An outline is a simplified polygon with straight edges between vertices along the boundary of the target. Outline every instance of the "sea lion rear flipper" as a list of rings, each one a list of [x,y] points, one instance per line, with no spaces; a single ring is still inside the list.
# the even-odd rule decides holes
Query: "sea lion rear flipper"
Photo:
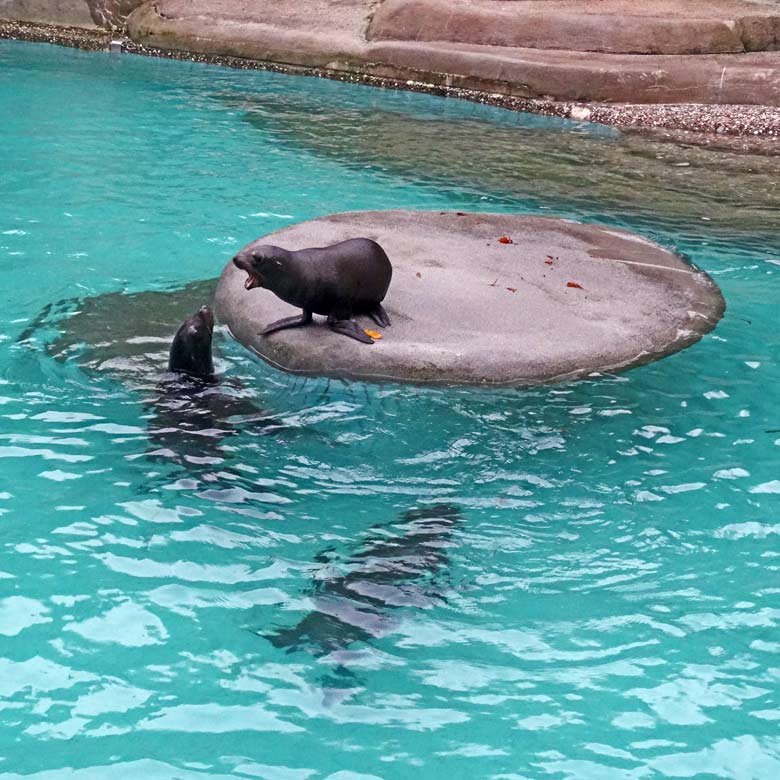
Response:
[[[260,331],[259,335],[265,336],[280,330],[292,328],[309,324],[312,320],[312,313],[305,309],[300,316],[296,316],[284,318],[270,324]]]
[[[373,319],[376,324],[382,327],[391,327],[391,322],[387,313],[384,309],[381,304],[377,304],[375,308],[367,313]]]
[[[369,336],[359,327],[355,321],[351,320],[339,320],[329,318],[328,323],[332,330],[336,332],[347,336],[357,340],[363,343],[373,344],[374,340]]]

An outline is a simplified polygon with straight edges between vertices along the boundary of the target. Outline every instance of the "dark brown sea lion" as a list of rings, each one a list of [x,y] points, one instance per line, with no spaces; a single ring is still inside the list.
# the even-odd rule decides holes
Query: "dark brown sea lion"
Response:
[[[390,327],[390,319],[381,304],[387,292],[392,276],[392,266],[382,247],[374,241],[366,238],[354,238],[325,247],[293,251],[255,241],[242,248],[233,259],[233,263],[249,275],[244,285],[248,291],[260,286],[271,291],[284,301],[303,310],[301,316],[284,318],[268,325],[260,334],[267,335],[277,331],[311,323],[313,314],[326,315],[329,326],[335,331],[365,343],[372,344],[374,340],[364,332],[352,318],[354,314],[368,314],[379,326]]]
[[[167,374],[157,381],[154,395],[150,396],[149,405],[153,412],[148,418],[148,432],[153,448],[145,454],[198,468],[221,461],[231,449],[222,447],[222,440],[245,429],[268,434],[282,428],[255,404],[253,400],[240,385],[219,380],[215,374],[212,353],[214,314],[208,306],[203,306],[185,320],[176,332],[170,348]]]
[[[212,340],[214,324],[214,316],[212,310],[207,306],[202,306],[196,313],[186,319],[175,334],[170,350],[169,356],[168,371],[186,374],[196,379],[209,380],[213,378],[214,370],[212,355]]]

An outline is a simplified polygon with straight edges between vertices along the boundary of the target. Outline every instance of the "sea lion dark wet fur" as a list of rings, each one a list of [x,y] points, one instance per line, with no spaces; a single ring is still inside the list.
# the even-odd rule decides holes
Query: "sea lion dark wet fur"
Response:
[[[367,238],[355,238],[324,247],[303,249],[295,251],[255,241],[242,248],[232,262],[249,275],[244,285],[248,291],[260,286],[271,291],[284,301],[303,310],[301,316],[284,318],[272,323],[262,330],[260,335],[268,335],[280,330],[310,324],[313,314],[327,315],[328,324],[334,331],[368,344],[374,340],[364,332],[351,317],[356,314],[368,314],[379,326],[390,327],[390,319],[381,304],[387,292],[392,276],[392,267],[386,254],[379,244]]]
[[[186,319],[175,334],[170,350],[169,357],[168,370],[177,373],[182,373],[197,379],[209,380],[213,378],[214,370],[212,355],[212,340],[214,324],[214,316],[212,310],[207,306],[203,306],[194,314]]]

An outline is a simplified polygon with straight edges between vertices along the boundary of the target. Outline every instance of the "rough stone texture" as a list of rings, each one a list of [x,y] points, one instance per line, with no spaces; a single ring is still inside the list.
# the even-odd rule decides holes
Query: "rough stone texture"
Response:
[[[379,381],[387,380],[413,383],[525,386],[571,379],[599,371],[613,371],[648,362],[688,346],[714,327],[724,312],[723,298],[711,278],[650,241],[623,231],[546,218],[510,215],[388,211],[338,214],[303,223],[269,234],[267,241],[292,249],[331,244],[349,237],[366,236],[382,243],[394,265],[393,281],[384,304],[394,324],[375,345],[364,345],[332,332],[318,316],[313,325],[261,337],[256,334],[268,322],[297,312],[267,290],[244,290],[245,273],[227,263],[216,292],[217,315],[236,339],[273,365],[291,373]],[[364,327],[376,328],[368,319],[358,319]],[[501,236],[510,237],[514,243],[499,243]]]
[[[143,0],[0,0],[0,19],[36,22],[88,28],[97,27],[108,29],[122,27],[128,14],[139,6]]]
[[[145,46],[125,39],[123,52],[131,54],[210,64],[245,70],[264,70],[281,73],[311,76],[396,90],[407,90],[472,101],[514,111],[527,112],[615,126],[638,136],[714,150],[780,157],[780,108],[763,105],[681,103],[675,104],[583,102],[551,98],[528,98],[453,86],[442,86],[423,81],[405,81],[372,75],[357,69],[351,71],[284,65],[267,60],[250,59]],[[98,28],[68,27],[30,22],[11,22],[0,19],[0,38],[46,43],[89,50],[106,50],[117,32]]]
[[[541,114],[611,125],[654,138],[715,149],[775,156],[780,155],[780,146],[775,142],[780,134],[780,109],[765,105],[681,103],[676,104],[591,102],[587,105],[572,100],[557,100],[552,97],[531,98],[452,86],[437,85],[427,81],[409,81],[370,75],[363,67],[350,70],[284,65],[273,61],[197,53],[192,51],[153,47],[124,40],[125,53],[213,64],[237,69],[260,70],[320,77],[390,89],[402,89],[468,100],[511,110]],[[90,50],[105,50],[115,33],[97,28],[66,27],[28,22],[12,22],[0,20],[0,38],[50,43]]]
[[[118,28],[123,27],[127,16],[140,5],[143,0],[88,0],[92,16],[97,26],[105,29]]]
[[[96,26],[91,14],[89,6],[86,0],[0,0],[0,18],[4,19],[47,23],[71,26],[92,27]]]
[[[742,104],[780,106],[780,53],[764,52],[747,54],[682,56],[669,55],[587,54],[566,51],[477,46],[470,44],[397,42],[372,45],[371,63],[388,63],[385,67],[375,64],[368,66],[371,72],[400,78],[412,74],[440,83],[489,92],[498,91],[508,95],[531,98],[550,95],[560,100],[599,102]]]
[[[447,41],[499,46],[621,53],[666,54],[733,53],[777,48],[780,25],[780,9],[731,0],[657,0],[641,3],[631,0],[603,0],[597,3],[573,0],[383,0],[368,29],[368,38],[422,41]]]
[[[343,5],[329,10],[318,0],[299,4],[284,0],[255,3],[250,7],[220,0],[171,0],[165,3],[144,4],[128,17],[127,28],[130,38],[136,42],[157,47],[191,51],[212,55],[224,55],[271,61],[307,67],[327,67],[346,70],[359,67],[365,56],[367,47],[362,34],[365,24],[362,3],[349,2],[350,14],[342,15]],[[312,10],[311,15],[301,14],[307,7]],[[355,16],[356,7],[362,15]]]
[[[0,39],[8,39],[35,42],[40,42],[92,51],[106,50],[114,36],[114,32],[94,27],[70,27],[33,22],[15,21],[8,21],[0,19]]]

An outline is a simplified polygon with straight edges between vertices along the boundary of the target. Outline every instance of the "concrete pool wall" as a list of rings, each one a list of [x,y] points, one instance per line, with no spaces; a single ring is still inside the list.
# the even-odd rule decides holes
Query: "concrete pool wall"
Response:
[[[251,3],[225,0],[0,0],[0,36],[101,49],[96,35],[126,35],[129,51],[243,67],[263,67],[383,86],[457,96],[504,107],[657,132],[661,129],[698,134],[774,139],[780,135],[780,3],[770,0],[603,0],[597,6],[587,0],[339,0],[256,0]],[[30,21],[56,26],[51,29],[23,28]]]

